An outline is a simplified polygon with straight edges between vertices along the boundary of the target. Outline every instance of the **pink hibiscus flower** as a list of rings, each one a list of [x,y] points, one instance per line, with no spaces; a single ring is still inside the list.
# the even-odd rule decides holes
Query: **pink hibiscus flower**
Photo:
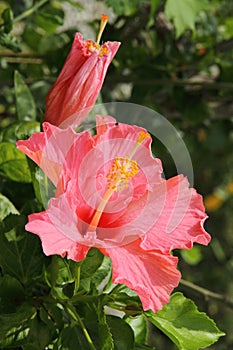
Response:
[[[113,271],[113,282],[125,284],[139,295],[145,310],[151,309],[155,312],[161,309],[169,300],[169,295],[178,284],[181,276],[177,268],[177,258],[170,253],[174,248],[190,249],[194,242],[206,245],[210,242],[210,237],[203,227],[206,216],[202,202],[202,197],[189,187],[187,179],[181,175],[165,180],[162,176],[162,168],[160,160],[153,157],[151,153],[151,138],[144,128],[114,122],[114,118],[97,116],[97,133],[94,137],[87,131],[77,134],[72,129],[62,130],[44,122],[44,133],[33,134],[27,141],[18,141],[17,146],[42,168],[56,185],[56,197],[51,199],[47,211],[30,215],[26,230],[39,235],[45,255],[59,254],[63,257],[77,261],[84,259],[90,247],[97,247],[102,253],[111,258]]]
[[[47,95],[46,102],[46,107],[45,120],[54,125],[64,128],[71,126],[77,127],[88,114],[95,103],[104,80],[108,67],[120,46],[120,42],[106,42],[101,47],[100,42],[101,36],[108,19],[107,15],[102,15],[102,17],[99,34],[96,42],[89,40],[83,40],[81,33],[76,33],[71,50],[61,71],[59,76]]]

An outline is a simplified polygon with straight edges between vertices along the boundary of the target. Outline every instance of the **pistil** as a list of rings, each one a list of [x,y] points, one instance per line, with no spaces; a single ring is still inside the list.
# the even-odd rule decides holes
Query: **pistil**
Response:
[[[99,31],[96,42],[97,45],[100,45],[100,41],[104,30],[108,21],[108,19],[109,19],[107,15],[103,14],[102,13],[101,19]]]
[[[136,175],[139,171],[138,163],[134,160],[132,158],[140,144],[145,140],[151,136],[147,132],[141,131],[135,144],[131,152],[129,158],[128,156],[120,157],[116,157],[113,161],[110,170],[106,176],[107,180],[108,188],[103,197],[89,225],[87,232],[88,235],[95,232],[101,218],[103,212],[109,200],[114,192],[118,192],[123,189],[128,187],[129,183]]]

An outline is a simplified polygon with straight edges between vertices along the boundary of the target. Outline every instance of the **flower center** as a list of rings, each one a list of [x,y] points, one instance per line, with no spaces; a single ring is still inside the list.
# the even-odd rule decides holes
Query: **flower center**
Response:
[[[95,232],[98,225],[103,212],[109,200],[114,192],[118,192],[123,189],[128,187],[130,181],[138,174],[139,170],[138,165],[136,161],[132,159],[137,149],[142,142],[151,136],[147,132],[141,131],[133,148],[129,156],[117,157],[113,160],[110,170],[106,176],[107,180],[107,190],[102,198],[100,203],[88,227],[86,235],[90,236],[90,234]]]
[[[101,19],[100,26],[96,42],[91,41],[93,40],[89,40],[86,42],[86,46],[90,52],[98,52],[100,57],[101,57],[108,54],[108,49],[105,44],[101,46],[100,43],[101,38],[104,30],[108,21],[108,16],[104,14],[102,14]]]

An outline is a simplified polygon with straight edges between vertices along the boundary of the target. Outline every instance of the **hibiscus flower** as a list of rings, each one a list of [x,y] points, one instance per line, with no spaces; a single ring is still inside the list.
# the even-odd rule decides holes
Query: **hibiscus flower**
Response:
[[[101,35],[108,20],[107,15],[102,15],[99,34],[96,42],[89,40],[83,40],[81,33],[76,33],[71,50],[57,79],[47,95],[46,102],[46,106],[45,121],[62,128],[73,125],[75,128],[80,124],[93,107],[101,89],[107,70],[120,45],[120,42],[107,42],[100,46]]]
[[[203,227],[206,216],[202,202],[202,198],[194,189],[190,188],[187,179],[180,174],[168,180],[163,178],[161,161],[151,154],[151,138],[145,129],[135,126],[118,123],[111,117],[97,116],[96,136],[87,131],[76,134],[72,129],[62,130],[47,123],[43,124],[44,132],[34,134],[26,141],[18,141],[17,147],[35,161],[46,173],[56,186],[56,196],[50,200],[48,209],[40,213],[31,214],[25,229],[39,235],[45,255],[58,254],[76,261],[82,261],[91,247],[96,247],[112,260],[113,282],[125,284],[140,296],[144,310],[151,309],[155,312],[161,309],[164,304],[168,303],[170,294],[178,284],[181,276],[176,267],[178,259],[170,253],[174,249],[191,249],[194,242],[206,245],[210,242],[210,237]]]

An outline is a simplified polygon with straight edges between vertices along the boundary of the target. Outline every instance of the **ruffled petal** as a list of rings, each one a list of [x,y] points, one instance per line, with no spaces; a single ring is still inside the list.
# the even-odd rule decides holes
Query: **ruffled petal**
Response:
[[[75,133],[70,127],[66,130],[62,130],[48,123],[43,123],[43,128],[44,132],[34,133],[29,139],[17,141],[17,148],[20,150],[33,160],[45,173],[54,184],[55,186],[57,185],[60,173],[67,154],[75,139],[80,137],[80,135]]]
[[[42,244],[43,250],[46,255],[60,254],[64,258],[67,254],[67,258],[76,261],[80,261],[84,259],[90,247],[82,245],[76,242],[65,236],[60,232],[58,228],[51,220],[47,212],[43,212],[29,215],[29,221],[26,226],[26,230],[27,230],[36,234],[40,237]]]
[[[147,310],[151,309],[155,312],[159,311],[163,306],[165,304],[169,302],[169,296],[172,291],[178,284],[181,277],[180,273],[176,268],[178,259],[174,256],[162,254],[161,252],[155,250],[153,251],[144,251],[140,246],[140,240],[138,240],[133,243],[123,246],[110,249],[102,250],[102,252],[110,257],[112,261],[113,275],[113,282],[124,284],[137,293],[142,301],[143,309]]]
[[[204,222],[207,217],[204,208],[201,195],[198,194],[194,189],[190,188],[187,180],[182,174],[166,181],[166,185],[165,189],[160,186],[155,187],[154,192],[158,202],[163,202],[163,209],[151,229],[147,232],[141,245],[143,249],[151,250],[152,249],[157,249],[163,252],[169,252],[174,249],[191,249],[194,242],[206,245],[210,242],[211,237],[205,230],[203,226]],[[164,197],[164,190],[166,191],[166,195]]]

